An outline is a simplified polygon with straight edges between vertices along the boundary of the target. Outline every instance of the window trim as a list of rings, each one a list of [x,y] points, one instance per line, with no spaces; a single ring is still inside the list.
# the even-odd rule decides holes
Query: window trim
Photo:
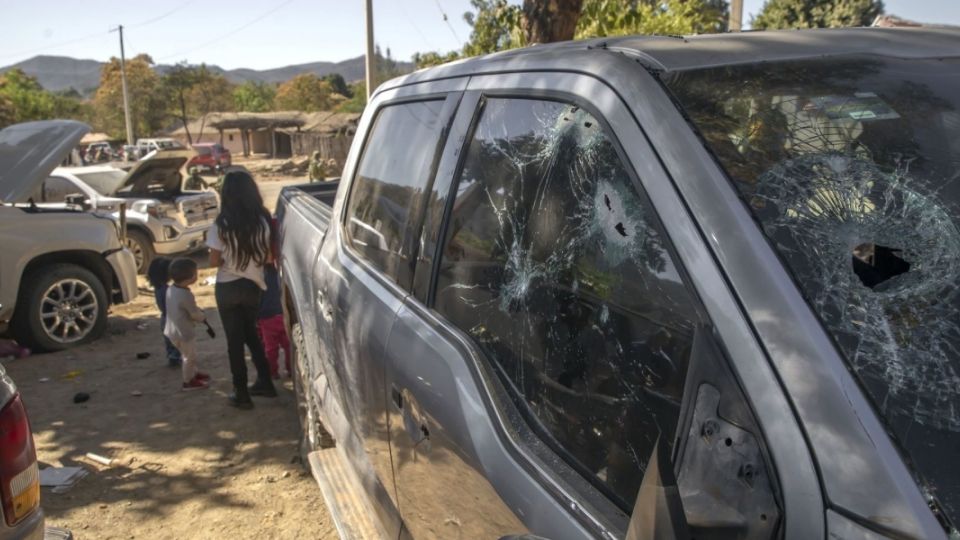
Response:
[[[581,107],[594,117],[609,137],[638,195],[651,210],[655,225],[666,241],[666,248],[687,292],[691,297],[693,309],[701,324],[713,325],[692,277],[675,247],[675,242],[643,184],[615,130],[599,107],[580,95],[563,90],[501,87],[491,90],[472,90],[468,88],[467,93],[475,92],[479,95],[466,136],[458,147],[459,156],[450,185],[438,236],[437,256],[433,262],[430,279],[429,300],[425,307],[432,315],[445,322],[445,327],[457,334],[460,341],[467,344],[472,356],[480,361],[475,363],[491,406],[497,409],[503,429],[498,431],[503,439],[509,442],[505,446],[516,451],[521,463],[536,471],[541,480],[549,478],[554,496],[583,503],[586,496],[593,509],[585,511],[595,523],[583,523],[595,527],[598,519],[616,527],[618,514],[628,520],[631,516],[588,476],[583,473],[563,455],[568,452],[558,452],[554,445],[562,447],[539,422],[531,421],[524,395],[517,393],[513,384],[504,382],[501,370],[476,343],[472,337],[448,320],[435,306],[437,282],[444,249],[447,243],[452,212],[468,149],[481,119],[486,101],[490,99],[512,99],[550,101]],[[544,452],[548,452],[564,461],[562,468],[555,466]],[[543,447],[538,449],[524,438],[534,437]],[[778,469],[770,462],[771,476],[776,477]],[[577,74],[556,73],[561,76],[585,77]],[[515,421],[517,414],[523,418],[520,422]],[[658,165],[666,176],[668,171]],[[676,429],[683,428],[681,421]],[[570,473],[577,476],[573,480]]]
[[[429,169],[426,186],[421,198],[425,199],[434,184],[438,165],[446,144],[450,126],[456,116],[459,103],[463,92],[454,90],[446,91],[441,90],[421,94],[397,97],[378,103],[372,114],[351,173],[348,189],[344,196],[338,221],[342,231],[342,240],[340,244],[353,261],[359,263],[368,273],[382,283],[408,293],[412,290],[416,262],[418,253],[416,249],[410,251],[409,268],[404,279],[394,279],[383,269],[377,267],[354,246],[349,230],[349,219],[350,203],[357,185],[356,180],[379,116],[388,107],[412,103],[431,102],[442,102],[440,134],[434,156]],[[414,227],[419,232],[406,231],[402,240],[404,247],[415,246],[420,236],[419,229],[422,229],[422,209],[426,206],[421,202],[411,206],[418,214],[414,218]]]

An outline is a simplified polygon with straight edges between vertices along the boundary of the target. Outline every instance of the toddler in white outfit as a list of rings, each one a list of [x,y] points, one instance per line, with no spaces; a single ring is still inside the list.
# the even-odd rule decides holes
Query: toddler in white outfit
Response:
[[[166,304],[167,312],[164,333],[182,354],[182,362],[183,390],[207,389],[209,385],[209,375],[198,370],[195,341],[195,327],[206,320],[204,312],[199,308],[189,287],[197,281],[197,265],[195,261],[185,258],[177,258],[170,263],[169,274],[174,284],[166,290]]]

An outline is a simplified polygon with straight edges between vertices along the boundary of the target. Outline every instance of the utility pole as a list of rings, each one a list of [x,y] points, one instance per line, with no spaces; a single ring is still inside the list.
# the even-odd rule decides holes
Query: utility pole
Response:
[[[127,144],[132,146],[133,142],[133,132],[129,106],[128,88],[125,70],[125,57],[123,35],[123,26],[119,25],[117,29],[119,33],[120,47],[120,63],[121,71],[122,91],[124,110],[126,132]]]
[[[375,64],[374,49],[373,26],[373,17],[372,0],[365,0],[366,37],[366,53],[365,57],[366,79],[366,86],[367,98],[369,99],[374,89]]]
[[[731,0],[730,7],[730,15],[728,27],[729,31],[734,32],[740,32],[742,29],[742,22],[743,0]]]

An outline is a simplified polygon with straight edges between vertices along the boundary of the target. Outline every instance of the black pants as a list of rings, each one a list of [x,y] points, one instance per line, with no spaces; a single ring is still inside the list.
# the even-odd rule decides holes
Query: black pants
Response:
[[[252,360],[257,372],[257,384],[265,386],[273,386],[262,342],[257,331],[257,323],[262,291],[256,283],[247,279],[240,279],[233,281],[216,283],[215,296],[219,313],[227,340],[227,349],[234,387],[238,398],[247,398],[247,368],[245,363],[244,344],[250,351]]]

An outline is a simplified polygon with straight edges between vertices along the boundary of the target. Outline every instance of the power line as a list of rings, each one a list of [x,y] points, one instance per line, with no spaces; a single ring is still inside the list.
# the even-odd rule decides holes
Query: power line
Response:
[[[0,58],[7,58],[30,55],[52,49],[76,43],[90,39],[107,35],[108,31],[103,31],[75,38],[74,38],[61,42],[15,53],[10,54],[0,55]]]
[[[399,7],[404,17],[408,22],[420,36],[423,40],[425,45],[431,50],[435,50],[435,48],[425,35],[415,23],[406,10],[404,6],[404,2],[400,1],[395,4]]]
[[[183,2],[177,6],[166,12],[162,14],[147,20],[127,26],[127,28],[136,28],[152,24],[169,16],[175,13],[190,4],[194,3],[197,0],[188,0]]]
[[[454,28],[450,23],[447,15],[440,4],[439,0],[434,0],[442,16],[443,20],[457,41],[462,47],[463,41],[459,37]]]
[[[189,49],[178,52],[173,54],[158,58],[158,60],[166,60],[184,55],[209,46],[237,33],[259,22],[263,19],[284,7],[295,0],[287,0],[267,11],[260,14],[246,23],[212,39]]]
[[[66,46],[98,37],[101,37],[113,31],[111,30],[94,33],[70,39],[60,42],[54,44],[46,45],[36,48],[15,53],[0,55],[0,58],[8,58],[31,55],[48,50]],[[161,20],[175,13],[190,4],[194,3],[197,0],[187,0],[174,8],[158,16],[128,26],[125,28],[136,28],[146,26]]]

